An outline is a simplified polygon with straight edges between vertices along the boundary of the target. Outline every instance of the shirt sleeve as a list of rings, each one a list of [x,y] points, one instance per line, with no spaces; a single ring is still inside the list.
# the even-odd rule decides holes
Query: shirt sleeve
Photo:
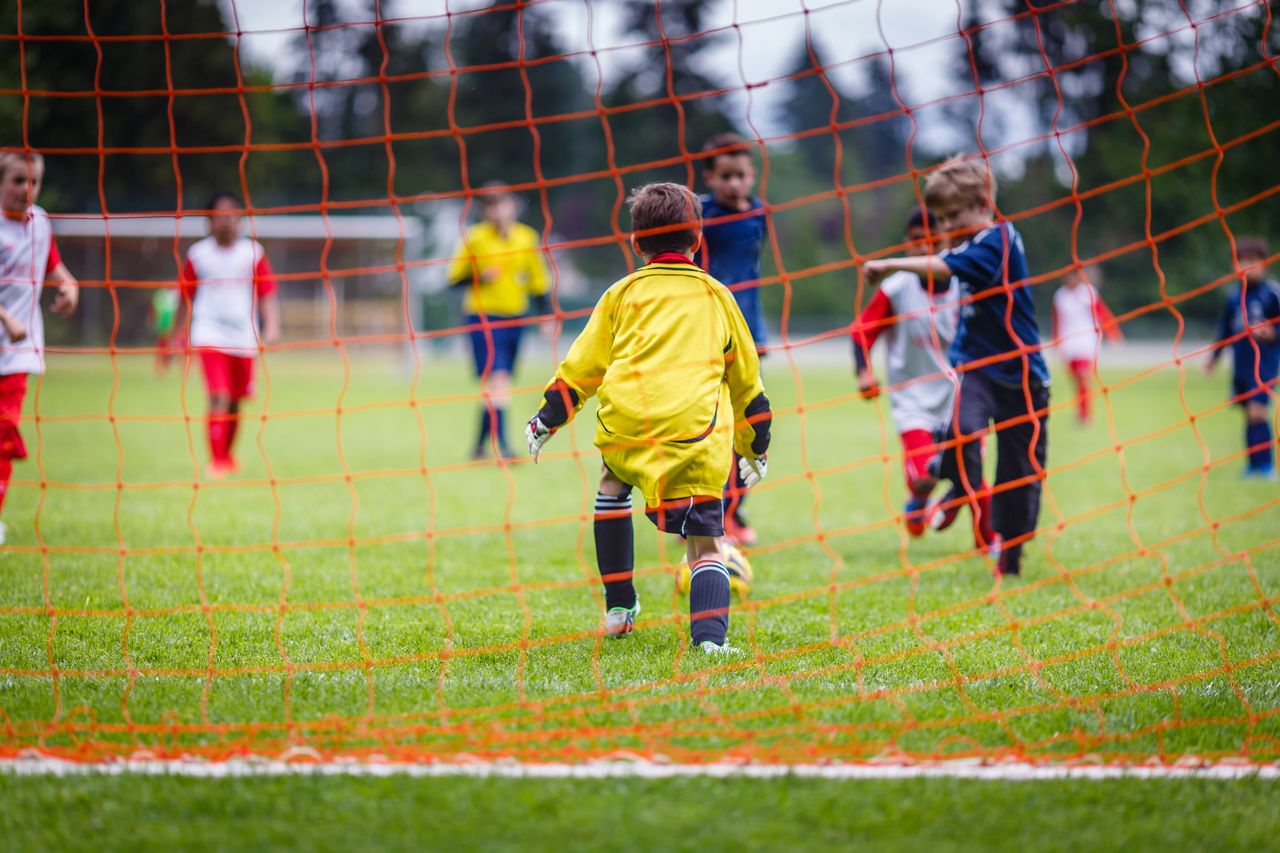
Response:
[[[1222,313],[1221,312],[1214,340],[1215,344],[1219,343],[1231,336],[1235,315],[1240,309],[1238,289],[1234,288],[1226,297]]]
[[[874,295],[855,323],[852,332],[855,360],[859,370],[866,367],[870,357],[870,352],[875,342],[886,327],[888,318],[894,317],[893,308],[883,286]]]
[[[550,287],[550,278],[541,242],[537,235],[533,231],[532,248],[528,254],[528,293],[533,296],[542,296],[548,294]]]
[[[260,249],[261,254],[254,270],[254,277],[255,297],[260,300],[275,293],[277,289],[277,284],[273,270],[265,252]]]
[[[617,294],[613,287],[604,293],[592,312],[584,329],[574,341],[547,389],[549,391],[562,384],[572,391],[570,398],[573,407],[567,414],[567,420],[571,420],[588,398],[595,395],[603,379],[611,357],[613,337],[613,319],[616,308]]]
[[[725,355],[726,369],[725,376],[729,389],[734,418],[734,448],[740,455],[754,458],[762,455],[767,450],[771,414],[760,375],[760,364],[755,342],[743,315],[732,295],[727,289],[721,288],[718,292],[729,330],[729,339]]]
[[[942,253],[941,257],[954,276],[969,284],[975,292],[984,291],[1000,283],[1001,273],[1005,263],[1006,253],[1001,229],[991,229],[957,249]],[[935,289],[945,289],[940,282],[935,282]]]
[[[184,298],[189,300],[194,297],[195,292],[199,282],[198,276],[190,257],[188,256],[181,270],[179,278],[179,287]]]
[[[62,262],[55,238],[51,233],[50,238],[49,251],[46,266],[46,277],[54,271]]]

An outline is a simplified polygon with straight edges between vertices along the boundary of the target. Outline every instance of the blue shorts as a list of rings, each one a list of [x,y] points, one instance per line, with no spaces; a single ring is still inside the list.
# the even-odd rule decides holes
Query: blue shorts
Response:
[[[1277,392],[1276,378],[1264,379],[1264,385],[1259,385],[1254,376],[1244,378],[1234,378],[1232,385],[1232,398],[1239,405],[1243,406],[1253,403],[1269,406],[1272,396]]]
[[[466,320],[467,325],[475,327],[469,332],[476,374],[482,376],[500,371],[510,373],[514,372],[521,337],[524,329],[524,325],[506,325],[490,326],[486,329],[480,327],[481,319],[476,315],[467,315]],[[489,315],[487,319],[491,323],[500,322],[504,323],[520,318]]]

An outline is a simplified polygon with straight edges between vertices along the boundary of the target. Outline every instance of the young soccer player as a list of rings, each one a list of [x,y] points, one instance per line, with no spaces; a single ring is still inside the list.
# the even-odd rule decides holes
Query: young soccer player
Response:
[[[1077,418],[1080,424],[1087,424],[1090,418],[1090,378],[1096,371],[1098,354],[1103,334],[1112,342],[1121,341],[1122,335],[1113,315],[1094,286],[1100,279],[1100,271],[1095,265],[1083,268],[1073,268],[1064,275],[1064,284],[1054,293],[1052,314],[1053,324],[1052,337],[1056,340],[1061,356],[1073,379],[1077,394]]]
[[[925,179],[925,203],[937,215],[943,230],[964,242],[940,254],[868,261],[863,267],[868,282],[877,282],[892,272],[905,271],[927,278],[936,291],[948,289],[954,276],[960,287],[960,318],[950,355],[960,377],[944,451],[932,464],[937,475],[957,485],[971,503],[984,490],[981,446],[993,420],[996,425],[997,457],[995,487],[991,499],[991,520],[997,541],[988,544],[1000,575],[1019,575],[1023,542],[1033,534],[1038,518],[1046,452],[1049,373],[1042,354],[1031,292],[1025,283],[1028,273],[1022,237],[1010,222],[995,220],[996,181],[985,162],[957,157],[947,161]]]
[[[482,403],[478,433],[472,458],[483,459],[492,448],[501,459],[513,459],[505,434],[505,413],[510,401],[511,376],[515,368],[526,315],[532,306],[535,314],[549,313],[549,276],[536,230],[517,221],[518,201],[510,192],[490,186],[480,198],[483,220],[469,228],[456,250],[447,277],[454,286],[465,288],[464,306],[476,372],[481,387]]]
[[[1274,453],[1275,443],[1269,419],[1269,408],[1276,391],[1277,374],[1280,367],[1280,327],[1280,283],[1268,276],[1269,247],[1261,237],[1244,237],[1237,242],[1237,256],[1243,272],[1242,284],[1234,285],[1228,291],[1220,319],[1214,347],[1206,364],[1206,373],[1212,373],[1223,350],[1229,346],[1233,357],[1232,397],[1244,408],[1246,420],[1245,442],[1249,457],[1244,477],[1272,480],[1277,478]]]
[[[753,194],[755,171],[753,159],[745,140],[731,132],[711,137],[701,149],[706,156],[703,179],[710,192],[699,196],[704,224],[699,263],[714,278],[730,288],[756,343],[758,352],[763,356],[767,342],[767,333],[757,281],[760,276],[760,255],[767,228],[763,202]],[[747,547],[756,543],[757,535],[741,511],[747,491],[734,465],[724,491],[726,540]]]
[[[631,633],[640,604],[633,582],[632,488],[640,490],[648,516],[660,530],[685,536],[690,578],[691,642],[710,653],[732,650],[727,644],[730,577],[720,545],[724,531],[721,492],[736,449],[744,479],[750,487],[764,477],[772,414],[761,382],[755,341],[729,291],[692,262],[701,237],[700,204],[689,189],[673,183],[655,183],[635,189],[628,200],[633,224],[632,247],[645,261],[644,267],[614,284],[603,295],[545,391],[545,402],[526,427],[526,438],[535,462],[545,441],[576,414],[591,395],[600,395],[595,442],[603,457],[594,525],[596,553],[605,591],[605,634],[617,638]]]
[[[272,344],[280,339],[280,313],[275,277],[262,245],[240,234],[244,202],[230,192],[219,192],[208,201],[210,235],[190,246],[180,277],[182,300],[177,330],[186,330],[190,348],[199,354],[209,400],[206,424],[211,457],[205,472],[209,479],[221,479],[239,469],[232,450],[240,420],[240,402],[253,395],[254,361],[262,344]]]
[[[932,288],[927,280],[909,272],[897,272],[885,278],[851,330],[860,393],[865,400],[879,396],[879,387],[870,363],[870,352],[878,338],[886,342],[890,408],[903,445],[906,480],[910,496],[904,510],[905,526],[911,536],[921,536],[925,530],[927,499],[937,480],[929,471],[929,462],[936,453],[935,434],[943,431],[949,419],[956,380],[947,355],[956,330],[959,310],[956,287]],[[906,221],[907,256],[916,257],[930,254],[930,237],[945,246],[937,217],[925,210],[916,209]],[[989,525],[988,496],[979,496],[974,518]]]
[[[76,308],[79,293],[78,284],[60,258],[47,212],[36,204],[44,174],[44,160],[38,152],[20,149],[0,149],[0,327],[4,328],[0,340],[0,509],[6,497],[14,460],[26,459],[27,452],[19,428],[29,374],[44,373],[44,330],[40,302],[43,287],[46,282],[58,287],[51,309],[56,315],[69,316]],[[8,530],[0,521],[0,544],[4,543]]]

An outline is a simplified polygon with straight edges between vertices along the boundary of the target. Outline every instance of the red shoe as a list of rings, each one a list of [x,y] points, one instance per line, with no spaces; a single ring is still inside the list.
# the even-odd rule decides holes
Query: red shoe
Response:
[[[927,516],[931,527],[935,531],[941,532],[953,525],[965,503],[957,489],[953,487],[940,499],[930,504]]]

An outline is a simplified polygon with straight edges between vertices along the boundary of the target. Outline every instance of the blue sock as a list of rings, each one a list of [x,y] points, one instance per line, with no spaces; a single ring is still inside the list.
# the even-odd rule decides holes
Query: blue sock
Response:
[[[488,442],[491,432],[491,420],[489,411],[486,407],[482,406],[480,410],[480,422],[479,433],[476,445],[477,450],[483,451],[487,449]]]
[[[691,640],[696,645],[708,640],[722,646],[727,639],[728,619],[731,591],[729,573],[724,564],[717,559],[703,559],[692,565],[690,589]]]
[[[493,431],[496,436],[497,442],[499,449],[505,453],[509,452],[509,448],[506,440],[505,425],[505,409],[501,408],[495,408],[493,413],[494,417]]]
[[[1248,423],[1246,427],[1246,444],[1249,449],[1249,469],[1257,471],[1265,471],[1274,468],[1274,445],[1272,438],[1270,423],[1266,421],[1258,423]]]

